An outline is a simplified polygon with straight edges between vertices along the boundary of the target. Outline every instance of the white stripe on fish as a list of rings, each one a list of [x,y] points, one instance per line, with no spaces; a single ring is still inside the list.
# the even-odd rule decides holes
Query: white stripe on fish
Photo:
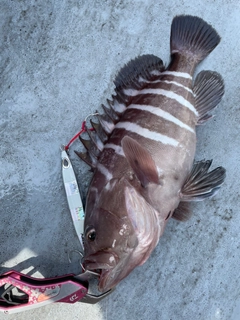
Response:
[[[162,72],[157,70],[154,70],[150,73],[153,75],[159,76],[164,75],[170,75],[178,77],[180,77],[188,79],[192,79],[192,76],[190,74],[183,72],[171,71],[167,70]]]
[[[116,154],[121,155],[119,156],[123,156],[125,157],[124,153],[121,146],[113,144],[114,143],[108,143],[103,147],[106,148],[110,148],[114,150]]]
[[[118,122],[115,127],[116,128],[122,128],[131,132],[136,133],[141,136],[148,139],[160,142],[167,145],[178,146],[179,146],[179,142],[176,140],[165,135],[161,134],[157,132],[151,131],[138,125],[131,122],[126,122]]]
[[[98,149],[101,151],[103,150],[104,146],[103,142],[97,137],[96,140],[96,144]]]
[[[116,100],[115,100],[112,106],[115,111],[122,113],[126,110],[126,105],[122,103],[120,103]]]
[[[98,163],[97,167],[100,172],[105,176],[107,180],[111,180],[113,176],[112,175],[106,168],[106,167],[99,163]]]
[[[163,75],[170,75],[178,77],[186,78],[187,79],[191,79],[192,81],[192,76],[190,74],[183,72],[171,71],[165,70],[167,71],[164,71],[160,74]]]
[[[171,91],[157,88],[148,88],[141,90],[125,89],[123,93],[129,96],[135,96],[145,94],[150,94],[161,95],[174,100],[178,102],[180,104],[186,107],[190,110],[197,116],[198,116],[198,113],[194,106],[187,100],[181,96]]]
[[[141,77],[139,77],[139,82],[150,83],[162,83],[173,84],[182,88],[193,94],[193,93],[192,89],[185,86],[180,83],[179,83],[175,81],[161,80],[149,81]]]
[[[150,112],[151,113],[167,120],[193,133],[195,133],[195,130],[181,121],[180,120],[169,113],[160,109],[160,108],[148,105],[144,105],[132,104],[127,108],[130,109],[136,109]]]

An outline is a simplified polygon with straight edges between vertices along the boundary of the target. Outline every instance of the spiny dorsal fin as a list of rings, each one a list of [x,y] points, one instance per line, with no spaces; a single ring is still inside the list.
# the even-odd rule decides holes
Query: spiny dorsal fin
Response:
[[[161,59],[154,55],[146,54],[148,55],[143,55],[129,61],[120,71],[117,75],[114,83],[116,87],[116,93],[121,93],[125,89],[130,88],[137,89],[141,89],[145,84],[140,81],[140,77],[147,80],[153,80],[154,76],[150,73],[154,70],[163,71],[164,69],[163,63]]]
[[[94,143],[96,147],[99,151],[103,151],[102,150],[104,146],[102,142],[95,131],[92,131],[87,128],[86,129],[86,130],[88,134],[90,139],[91,139],[92,143]]]
[[[112,96],[112,100],[107,100],[109,108],[102,105],[104,111],[104,115],[98,115],[99,124],[90,120],[91,124],[95,131],[93,135],[89,130],[88,133],[91,141],[87,141],[81,138],[80,139],[83,144],[88,151],[86,154],[81,153],[77,153],[79,157],[85,161],[88,164],[93,167],[94,165],[92,158],[97,158],[99,154],[98,150],[102,150],[105,142],[108,140],[108,136],[112,133],[115,124],[126,109],[132,98],[128,96],[124,93],[124,89],[131,88],[141,88],[145,86],[147,81],[156,79],[158,76],[151,72],[156,71],[160,72],[164,70],[164,67],[161,59],[153,55],[143,55],[131,61],[122,68],[116,77],[114,82],[116,86],[115,92],[116,94]],[[151,173],[145,173],[146,177],[141,180],[143,184],[150,180],[157,181],[158,178],[151,176]]]
[[[212,117],[212,115],[208,113],[213,110],[217,106],[221,100],[224,93],[224,82],[220,74],[216,72],[210,71],[201,71],[197,76],[194,84],[193,91],[195,95],[195,106],[199,114],[198,121],[198,125],[203,123]]]
[[[102,128],[107,135],[111,134],[111,132],[112,132],[114,128],[114,124],[109,116],[105,114],[101,114],[103,115],[97,115],[99,122],[102,127]]]
[[[118,119],[121,115],[126,109],[126,104],[123,102],[118,101],[117,97],[118,96],[114,95],[112,97],[113,100],[107,100],[107,101],[109,105],[114,111],[118,117]]]
[[[96,123],[91,120],[90,121],[90,122],[92,126],[96,132],[101,141],[104,143],[108,140],[108,136],[107,135],[103,129],[101,124],[100,123]]]
[[[110,108],[108,108],[104,105],[102,103],[102,107],[105,113],[111,120],[114,124],[119,120],[119,118],[114,110],[109,103],[108,103],[110,106]],[[107,101],[109,101],[108,99]]]
[[[111,100],[107,99],[108,107],[109,105],[110,115],[113,120],[114,121],[118,121],[119,119],[119,117],[116,111],[115,111],[113,106],[114,102],[115,101]]]
[[[173,218],[179,221],[186,221],[191,218],[192,213],[190,209],[190,207],[189,202],[183,202],[181,201],[178,206],[173,213],[172,218]]]
[[[83,152],[79,152],[75,150],[74,152],[76,153],[78,157],[82,160],[88,165],[91,167],[91,171],[93,171],[93,170],[96,166],[96,162],[97,162],[95,158],[91,156],[88,152],[82,153]]]
[[[185,56],[191,57],[197,63],[202,60],[217,46],[220,41],[220,38],[215,29],[210,25],[199,17],[187,15],[181,15],[175,17],[172,22],[171,31],[171,54],[179,54]]]
[[[97,156],[98,158],[100,152],[99,150],[94,143],[91,140],[83,139],[80,135],[79,138],[81,142],[89,153],[94,157],[97,159]]]
[[[115,89],[116,95],[114,98],[120,103],[122,103],[126,105],[128,104],[129,98],[123,91],[124,90],[119,90],[119,91]]]
[[[205,160],[197,162],[193,165],[192,171],[191,171],[182,188],[180,195],[181,201],[200,201],[206,198],[211,197],[216,194],[224,180],[226,175],[226,171],[223,167],[219,167],[210,172],[208,172],[209,167],[211,166],[212,160],[204,161]]]
[[[116,87],[115,89],[116,95],[112,95],[112,101],[107,99],[110,109],[106,109],[106,107],[102,106],[105,112],[105,114],[111,118],[113,123],[119,120],[119,116],[125,111],[127,106],[132,98],[128,96],[123,91],[128,88],[139,89],[143,88],[146,84],[145,80],[147,81],[156,79],[158,77],[151,72],[153,71],[164,71],[163,63],[161,59],[153,55],[143,55],[134,59],[129,62],[120,70],[115,79],[114,83]]]
[[[122,140],[121,144],[125,155],[130,165],[143,187],[146,187],[149,182],[152,182],[157,184],[159,183],[159,179],[156,165],[149,152],[138,143],[138,142],[131,138],[127,136],[125,136]]]

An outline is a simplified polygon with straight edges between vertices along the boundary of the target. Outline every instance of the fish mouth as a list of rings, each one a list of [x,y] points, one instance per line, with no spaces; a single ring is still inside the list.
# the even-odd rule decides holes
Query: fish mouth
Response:
[[[98,287],[99,291],[104,292],[105,292],[113,288],[119,282],[116,278],[117,273],[113,271],[115,271],[119,260],[117,255],[115,253],[106,251],[101,251],[86,257],[85,258],[83,264],[85,269],[90,271],[94,271],[98,273],[99,275],[99,282]]]

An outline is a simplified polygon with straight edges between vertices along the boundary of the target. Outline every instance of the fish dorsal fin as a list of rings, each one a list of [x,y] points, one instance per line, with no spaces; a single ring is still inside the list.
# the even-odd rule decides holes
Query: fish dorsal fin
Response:
[[[113,95],[111,100],[106,99],[108,107],[102,104],[102,109],[104,110],[104,114],[98,115],[98,124],[90,120],[92,126],[95,132],[92,134],[88,132],[91,141],[80,139],[82,143],[87,150],[87,153],[82,153],[76,152],[78,156],[93,168],[96,164],[95,159],[91,160],[94,158],[98,159],[99,154],[98,149],[102,151],[104,145],[114,129],[116,123],[117,123],[129,104],[131,103],[132,97],[128,96],[124,93],[124,89],[142,89],[148,82],[159,78],[159,73],[165,70],[161,59],[153,55],[142,55],[131,61],[124,66],[117,75],[114,83],[116,87],[115,90],[115,95]]]
[[[90,138],[90,140],[84,139],[80,136],[79,137],[80,141],[81,141],[85,148],[88,152],[89,153],[94,157],[97,159],[99,155],[100,151],[96,146]]]
[[[221,100],[224,93],[224,82],[220,74],[216,72],[210,71],[201,71],[197,76],[194,85],[193,90],[195,97],[195,106],[199,114],[198,121],[198,125],[203,123],[212,117],[212,115],[208,113],[213,110],[217,106]]]
[[[106,114],[101,114],[103,115],[97,115],[99,123],[102,127],[103,131],[105,132],[107,136],[110,135],[114,128],[114,124],[111,118]]]
[[[89,165],[91,169],[89,170],[93,171],[96,166],[97,161],[95,157],[94,157],[88,152],[79,152],[75,150],[76,155],[83,161],[88,165]]]
[[[103,150],[103,146],[104,146],[102,142],[98,136],[95,131],[89,130],[91,129],[86,128],[87,133],[89,137],[92,142],[100,152],[101,151]]]
[[[147,55],[143,55],[129,61],[120,71],[117,75],[114,83],[116,87],[116,91],[117,93],[129,88],[134,89],[140,89],[147,84],[142,80],[148,80],[146,81],[154,80],[154,71],[162,72],[165,69],[162,60],[156,56],[148,54]]]
[[[128,136],[125,136],[122,140],[122,147],[125,155],[130,165],[143,187],[146,187],[149,182],[155,183],[158,184],[159,180],[157,168],[155,163],[152,157],[148,151],[144,148],[136,141]]]
[[[208,171],[211,165],[212,160],[203,161],[196,162],[193,166],[192,171],[191,171],[182,188],[180,195],[181,201],[200,201],[206,198],[211,197],[216,194],[224,180],[226,175],[226,171],[223,167],[219,167],[209,172]]]
[[[112,108],[111,107],[111,101],[107,100],[108,104],[109,104],[110,108],[109,108],[102,104],[102,108],[105,114],[111,119],[114,124],[119,120],[119,118]]]
[[[108,137],[108,135],[107,135],[105,130],[103,128],[100,122],[98,123],[96,123],[90,119],[90,122],[96,133],[102,142],[103,143],[105,143],[107,141]]]

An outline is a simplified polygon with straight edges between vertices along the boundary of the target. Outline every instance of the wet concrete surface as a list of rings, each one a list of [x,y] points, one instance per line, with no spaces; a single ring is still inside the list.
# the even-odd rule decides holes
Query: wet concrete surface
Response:
[[[75,304],[53,304],[43,308],[8,316],[0,313],[0,319],[103,319],[220,320],[240,320],[240,215],[239,211],[240,117],[239,58],[240,46],[239,1],[159,1],[64,1],[14,1],[2,0],[0,4],[1,70],[0,92],[1,106],[0,129],[1,136],[0,153],[0,273],[13,269],[38,277],[52,277],[69,273],[77,273],[81,270],[77,255],[69,264],[67,252],[80,247],[72,224],[61,176],[60,145],[67,142],[79,129],[85,117],[100,107],[114,92],[113,80],[118,70],[131,59],[142,54],[150,53],[161,57],[166,64],[169,60],[169,37],[172,18],[179,14],[190,14],[199,16],[214,26],[222,38],[221,43],[199,67],[198,72],[203,69],[215,70],[223,76],[226,88],[224,98],[215,112],[216,117],[197,129],[198,141],[196,159],[213,159],[213,167],[224,166],[227,171],[226,181],[216,196],[209,200],[193,205],[193,217],[185,223],[170,221],[161,240],[148,261],[123,280],[112,294],[97,305]],[[79,161],[72,150],[81,148],[80,143],[76,141],[69,152],[81,188],[85,194],[90,178],[88,167]]]

